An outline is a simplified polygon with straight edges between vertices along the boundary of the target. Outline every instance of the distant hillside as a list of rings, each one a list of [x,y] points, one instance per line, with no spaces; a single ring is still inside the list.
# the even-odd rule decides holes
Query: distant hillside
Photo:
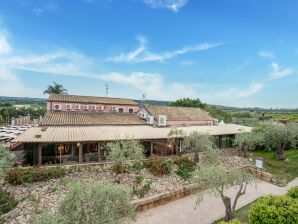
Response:
[[[171,103],[171,101],[166,101],[150,100],[146,100],[145,99],[144,104],[154,105],[169,106]],[[140,104],[142,104],[142,101],[140,100],[133,100],[136,102]]]
[[[46,99],[42,98],[38,98],[22,97],[14,97],[0,96],[0,102],[7,102],[15,104],[29,104],[42,103],[46,103]]]

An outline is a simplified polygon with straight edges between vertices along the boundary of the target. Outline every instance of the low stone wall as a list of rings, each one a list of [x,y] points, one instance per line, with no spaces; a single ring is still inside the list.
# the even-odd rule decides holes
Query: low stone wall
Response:
[[[181,189],[173,191],[155,195],[147,198],[141,199],[139,199],[132,201],[133,206],[135,207],[137,212],[140,212],[145,211],[150,209],[167,203],[175,200],[183,198],[191,194],[198,192],[200,189],[198,184],[191,184],[187,186],[186,186]]]

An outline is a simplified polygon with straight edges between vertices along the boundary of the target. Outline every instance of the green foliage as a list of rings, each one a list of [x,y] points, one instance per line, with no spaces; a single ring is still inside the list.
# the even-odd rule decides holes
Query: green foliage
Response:
[[[290,188],[287,193],[286,195],[289,197],[294,198],[292,199],[297,199],[298,201],[298,186],[297,186]]]
[[[5,121],[5,118],[10,118],[14,117],[25,116],[29,114],[33,118],[38,118],[41,116],[43,116],[46,110],[46,109],[45,105],[33,105],[35,106],[31,106],[19,108],[17,109],[16,107],[12,106],[0,106],[0,117],[2,117]]]
[[[259,198],[252,206],[249,211],[248,218],[250,224],[281,224],[279,223],[288,224],[294,224],[298,223],[298,200],[296,200],[286,196],[281,196],[270,195]]]
[[[136,172],[136,173],[140,173],[143,168],[143,163],[141,161],[137,160],[133,162],[132,166],[132,170]]]
[[[253,118],[253,114],[251,112],[247,111],[239,111],[231,113],[232,116],[238,118]]]
[[[236,124],[252,127],[256,126],[259,122],[256,118],[239,117],[232,117],[231,123],[232,122],[234,124]]]
[[[227,222],[226,221],[222,221],[217,224],[241,224],[241,222],[239,220],[235,219],[232,220]]]
[[[184,99],[179,99],[171,103],[171,106],[189,107],[193,107],[204,108],[206,104],[202,103],[200,99],[198,98],[194,99],[186,98],[182,98]]]
[[[247,156],[247,151],[249,150],[253,150],[258,146],[262,144],[263,144],[263,139],[261,134],[256,132],[251,132],[249,133],[241,133],[236,135],[233,143],[234,145],[239,147],[243,156]]]
[[[6,174],[13,165],[14,163],[14,156],[13,154],[8,151],[10,150],[5,149],[3,145],[1,143],[0,146],[0,184],[2,180],[6,175]]]
[[[61,204],[59,210],[59,214],[62,219],[64,224],[83,224],[87,223],[102,224],[110,224],[119,223],[120,219],[127,216],[131,219],[134,219],[135,215],[134,210],[130,202],[130,196],[127,190],[120,186],[97,182],[93,183],[85,183],[79,182],[71,184],[69,193],[66,196],[64,200]]]
[[[208,113],[209,111],[210,116],[219,120],[222,120],[227,123],[231,122],[232,116],[231,118],[231,114],[227,111],[220,109],[218,107],[211,105],[206,105],[206,107],[204,108]]]
[[[150,191],[151,187],[152,181],[147,181],[144,183],[143,184],[144,178],[143,176],[137,176],[136,175],[135,180],[133,185],[132,194],[137,196],[138,198],[142,198]]]
[[[123,163],[117,162],[112,165],[112,169],[114,173],[119,174],[129,173],[130,168],[128,164],[127,163]]]
[[[8,212],[14,208],[15,208],[18,202],[11,197],[9,193],[5,192],[0,189],[0,215]]]
[[[55,82],[53,82],[53,85],[49,85],[45,91],[44,90],[44,94],[67,94],[67,89],[66,89],[62,86],[64,85],[58,84]]]
[[[60,219],[60,217],[53,215],[50,211],[46,210],[41,213],[42,214],[38,214],[34,216],[33,217],[32,224],[62,224],[64,223],[63,220]]]
[[[31,168],[25,168],[27,169],[21,168],[16,168],[12,169],[8,172],[6,177],[5,180],[11,184],[14,185],[18,185],[26,183],[32,183],[40,181],[46,181],[52,179],[59,178],[65,175],[65,169],[62,167],[42,168],[33,167]]]
[[[190,171],[193,171],[195,167],[195,163],[190,159],[186,156],[180,156],[176,158],[175,157],[174,164],[176,164],[178,166],[183,165],[187,167]]]
[[[152,156],[154,157],[150,157],[147,161],[144,162],[145,167],[154,175],[156,176],[167,175],[171,173],[171,169],[172,161],[160,156]]]
[[[0,126],[4,125],[5,121],[2,115],[0,113]]]
[[[179,165],[178,164],[178,169],[176,170],[176,174],[186,180],[187,179],[188,179],[192,177],[192,173],[191,169],[189,169],[187,165],[183,164]]]

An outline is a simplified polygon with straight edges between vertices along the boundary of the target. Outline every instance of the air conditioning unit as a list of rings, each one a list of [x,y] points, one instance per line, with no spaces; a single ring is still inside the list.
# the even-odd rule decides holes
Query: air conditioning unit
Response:
[[[158,115],[158,126],[166,126],[167,119],[166,115]]]
[[[71,104],[67,104],[66,106],[67,110],[71,110],[72,109],[72,105]]]
[[[94,110],[96,110],[96,105],[91,105],[91,109]]]
[[[98,110],[103,111],[105,107],[103,105],[99,105],[101,106],[98,106]]]
[[[75,107],[76,110],[80,110],[81,106],[78,104],[76,104]]]
[[[148,115],[147,118],[147,124],[151,124],[151,126],[154,122],[154,116],[152,116]]]
[[[89,105],[83,105],[83,110],[88,110],[89,109]]]
[[[112,106],[111,109],[113,111],[118,111],[118,107],[116,106]]]
[[[63,106],[60,104],[56,104],[55,106],[54,104],[54,109],[57,110],[62,110]]]

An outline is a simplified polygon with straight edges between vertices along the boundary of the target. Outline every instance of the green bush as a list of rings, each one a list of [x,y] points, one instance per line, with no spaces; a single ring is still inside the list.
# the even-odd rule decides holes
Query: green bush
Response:
[[[148,181],[143,184],[144,178],[143,176],[136,176],[133,186],[132,193],[132,195],[136,195],[138,198],[142,198],[150,191],[151,187],[152,181]]]
[[[59,178],[65,175],[65,169],[62,167],[42,168],[33,167],[25,169],[21,168],[15,168],[9,171],[5,179],[8,182],[13,185],[18,185],[26,183],[30,183],[42,181],[46,181],[52,179]]]
[[[18,202],[12,198],[11,197],[9,193],[5,192],[0,189],[0,215],[4,213],[6,213],[13,209],[14,208],[15,208]]]
[[[195,163],[189,158],[185,156],[181,156],[179,157],[174,160],[174,164],[176,164],[178,166],[185,165],[183,166],[187,167],[188,170],[193,171],[195,167]]]
[[[158,156],[154,156],[145,161],[145,164],[144,164],[146,167],[153,175],[158,176],[170,174],[171,170],[172,161],[164,158],[165,157]]]
[[[248,215],[249,223],[252,224],[294,224],[298,223],[298,201],[289,197],[285,196],[279,196],[269,195],[260,198],[251,206]]]
[[[143,163],[141,161],[137,160],[133,162],[132,167],[131,167],[133,171],[137,172],[135,173],[140,173],[143,168]]]
[[[286,195],[294,199],[297,199],[298,201],[298,186],[297,186],[290,188],[287,193]]]
[[[176,169],[176,174],[186,180],[187,179],[188,179],[192,176],[192,172],[191,171],[185,164],[181,164],[180,166],[179,164],[177,171]]]
[[[113,164],[112,167],[113,172],[119,174],[128,173],[129,171],[129,165],[126,163],[119,163],[117,162]]]
[[[47,209],[40,214],[33,216],[32,223],[33,224],[62,224],[64,223],[63,220],[60,219],[60,217],[54,215],[50,212]]]
[[[241,224],[241,222],[239,220],[235,219],[232,220],[227,222],[226,221],[222,221],[217,224]]]
[[[69,193],[67,194],[65,198],[62,202],[59,209],[59,215],[65,224],[82,224],[86,223],[101,224],[109,224],[120,223],[120,219],[127,216],[133,220],[135,216],[134,210],[130,202],[130,195],[127,190],[120,186],[104,183],[85,183],[79,182],[71,184]]]

